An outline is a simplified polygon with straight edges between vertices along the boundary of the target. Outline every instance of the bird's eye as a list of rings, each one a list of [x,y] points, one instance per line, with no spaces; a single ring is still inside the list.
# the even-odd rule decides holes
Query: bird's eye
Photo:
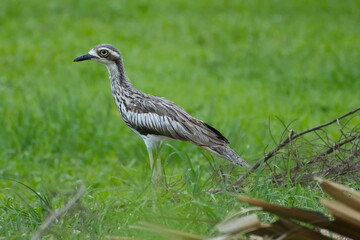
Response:
[[[99,52],[99,55],[102,57],[107,57],[109,55],[109,51],[105,49],[101,49]]]

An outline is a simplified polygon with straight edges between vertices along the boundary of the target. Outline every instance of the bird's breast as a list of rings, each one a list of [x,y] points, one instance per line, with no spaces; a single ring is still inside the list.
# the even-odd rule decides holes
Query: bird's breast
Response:
[[[120,114],[127,125],[129,125],[128,118],[128,110],[127,106],[126,99],[121,96],[121,95],[116,92],[114,93],[113,94],[115,103],[120,113]]]

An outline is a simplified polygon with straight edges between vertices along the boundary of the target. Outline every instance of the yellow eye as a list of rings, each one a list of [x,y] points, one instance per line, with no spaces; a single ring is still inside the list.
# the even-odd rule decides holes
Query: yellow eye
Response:
[[[100,51],[99,49],[99,55],[102,57],[107,57],[109,55],[109,51],[105,49],[101,49]]]

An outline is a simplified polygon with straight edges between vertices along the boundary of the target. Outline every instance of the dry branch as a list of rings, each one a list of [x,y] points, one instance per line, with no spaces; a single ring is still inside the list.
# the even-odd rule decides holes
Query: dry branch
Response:
[[[356,162],[351,165],[344,165],[341,163],[330,168],[320,171],[315,172],[305,175],[300,178],[298,182],[302,183],[303,184],[308,182],[312,180],[314,177],[319,176],[327,176],[331,175],[338,176],[349,175],[360,171],[360,162]],[[360,156],[359,152],[357,152],[356,156]],[[351,158],[353,158],[354,154]],[[296,180],[298,179],[293,179]]]
[[[327,169],[322,170],[317,173],[308,174],[302,177],[301,184],[311,180],[315,176],[323,175],[323,176],[327,175],[331,173],[336,173],[336,172],[340,175],[343,173],[348,173],[359,170],[360,164],[358,163],[351,164],[356,157],[360,156],[360,149],[354,151],[354,153],[340,163],[341,164],[334,165]],[[360,133],[356,135],[348,137],[344,140],[340,142],[336,143],[323,152],[313,157],[308,161],[304,161],[303,165],[297,165],[292,168],[289,172],[290,176],[294,176],[296,172],[300,171],[301,167],[304,165],[308,167],[320,161],[325,158],[330,154],[340,149],[344,145],[353,141],[360,138]],[[281,183],[281,179],[284,179],[286,173],[282,172],[282,173],[275,174],[271,177],[276,183]],[[291,179],[294,181],[297,179],[293,178]]]
[[[307,134],[312,133],[316,133],[316,131],[321,130],[325,127],[329,126],[335,123],[340,125],[339,121],[354,114],[360,110],[360,107],[359,107],[347,113],[340,116],[335,119],[298,133],[296,133],[291,130],[289,136],[259,160],[249,169],[249,171],[237,179],[234,184],[235,187],[240,187],[245,179],[249,177],[251,173],[256,171],[263,163],[268,164],[268,161],[279,154],[281,150],[291,144],[297,139]],[[336,143],[330,147],[324,152],[320,154],[312,159],[307,164],[311,164],[315,162],[319,157],[323,157],[332,153],[339,149],[342,146],[351,142],[359,139],[360,133],[355,131],[355,135],[352,131],[348,137],[345,132],[340,128],[346,139],[340,142]],[[316,135],[325,143],[329,142],[325,139],[322,139],[319,135]],[[291,171],[296,171],[301,166],[296,166]],[[298,150],[296,148],[293,154],[295,154]],[[285,127],[288,129],[288,126]]]

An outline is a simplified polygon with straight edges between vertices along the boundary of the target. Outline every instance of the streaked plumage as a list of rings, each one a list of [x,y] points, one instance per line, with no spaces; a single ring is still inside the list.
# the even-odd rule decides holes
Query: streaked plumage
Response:
[[[152,148],[158,148],[163,140],[171,139],[191,142],[200,147],[230,161],[235,164],[248,167],[248,164],[243,160],[228,146],[229,142],[219,131],[200,120],[193,117],[180,107],[174,103],[164,98],[143,93],[134,88],[127,77],[124,68],[122,59],[119,51],[111,45],[105,44],[95,46],[89,53],[75,59],[74,61],[94,60],[105,64],[109,72],[112,92],[116,104],[125,123],[136,133],[143,138],[149,152],[151,167],[153,163],[152,154]]]

